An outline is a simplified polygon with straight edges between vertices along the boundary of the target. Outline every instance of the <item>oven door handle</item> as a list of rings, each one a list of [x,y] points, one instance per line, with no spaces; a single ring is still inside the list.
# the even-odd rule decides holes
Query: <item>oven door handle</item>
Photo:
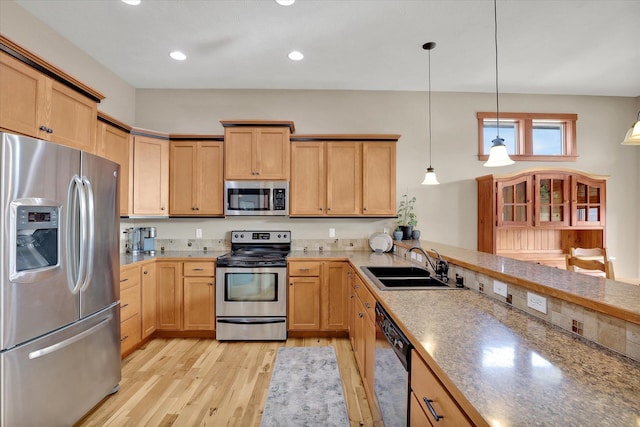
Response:
[[[277,319],[272,318],[262,319],[253,318],[251,319],[217,319],[217,322],[221,323],[234,324],[266,324],[281,323],[285,323],[286,319],[281,318]]]

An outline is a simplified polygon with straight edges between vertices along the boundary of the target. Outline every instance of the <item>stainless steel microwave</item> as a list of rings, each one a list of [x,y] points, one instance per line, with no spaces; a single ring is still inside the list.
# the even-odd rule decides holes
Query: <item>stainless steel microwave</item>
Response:
[[[289,183],[286,181],[225,181],[224,192],[225,215],[239,215],[254,216],[269,215],[274,216],[278,215],[285,216],[289,214]]]

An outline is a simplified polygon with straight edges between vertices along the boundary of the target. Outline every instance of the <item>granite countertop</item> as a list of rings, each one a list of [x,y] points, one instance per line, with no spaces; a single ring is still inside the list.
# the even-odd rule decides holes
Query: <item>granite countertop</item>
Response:
[[[157,251],[154,255],[144,254],[135,255],[124,253],[120,253],[120,266],[124,266],[140,262],[155,260],[182,260],[187,259],[210,260],[214,260],[219,256],[224,255],[228,251],[163,251],[165,252]]]
[[[503,303],[468,289],[405,291],[381,291],[366,275],[361,275],[377,298],[388,310],[424,359],[434,362],[455,387],[454,395],[463,397],[489,425],[502,427],[530,425],[577,426],[639,426],[640,419],[640,363],[579,337]],[[375,265],[409,265],[408,261],[391,254],[377,254],[370,252],[293,252],[289,259],[349,259],[356,268]]]

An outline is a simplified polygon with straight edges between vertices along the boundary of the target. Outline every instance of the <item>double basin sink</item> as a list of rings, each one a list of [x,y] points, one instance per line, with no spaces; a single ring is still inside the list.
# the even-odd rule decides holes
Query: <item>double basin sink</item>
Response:
[[[457,289],[450,286],[445,282],[431,275],[431,272],[423,268],[413,266],[381,267],[369,266],[371,267],[361,267],[361,270],[382,290],[407,290],[430,289]]]

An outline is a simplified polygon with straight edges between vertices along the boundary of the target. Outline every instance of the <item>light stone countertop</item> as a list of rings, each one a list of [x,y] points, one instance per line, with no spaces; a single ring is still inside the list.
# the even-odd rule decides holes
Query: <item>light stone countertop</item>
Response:
[[[640,426],[640,363],[597,345],[503,303],[468,289],[408,291],[381,291],[365,274],[361,274],[376,297],[387,309],[406,334],[423,358],[438,365],[438,374],[446,376],[445,382],[456,398],[462,397],[488,424],[497,427],[542,425],[553,426]],[[512,277],[523,274],[518,280],[535,285],[546,283],[551,291],[558,288],[567,293],[572,292],[571,286],[585,286],[558,270],[536,265],[524,272],[520,263],[481,253],[470,254],[460,249],[422,242],[424,248],[434,248],[453,263],[479,271],[493,271]],[[410,265],[408,261],[389,253],[337,251],[312,252],[292,251],[289,260],[323,259],[330,260],[348,260],[357,268],[375,265]],[[585,297],[609,304],[621,303],[630,313],[638,312],[637,301],[625,305],[618,282],[588,277],[586,289],[577,291]],[[213,259],[224,252],[167,252],[153,257],[121,256],[121,264],[156,259],[204,258]]]
[[[452,391],[455,397],[462,396],[488,424],[496,427],[545,425],[550,426],[640,426],[640,363],[595,344],[503,303],[468,289],[450,290],[382,291],[365,275],[361,274],[378,300],[382,302],[424,359],[436,364],[454,387]],[[377,254],[370,252],[293,252],[289,259],[349,259],[355,267],[378,265],[409,265],[408,261],[391,254]],[[449,253],[434,244],[425,248],[435,247],[445,257]]]

